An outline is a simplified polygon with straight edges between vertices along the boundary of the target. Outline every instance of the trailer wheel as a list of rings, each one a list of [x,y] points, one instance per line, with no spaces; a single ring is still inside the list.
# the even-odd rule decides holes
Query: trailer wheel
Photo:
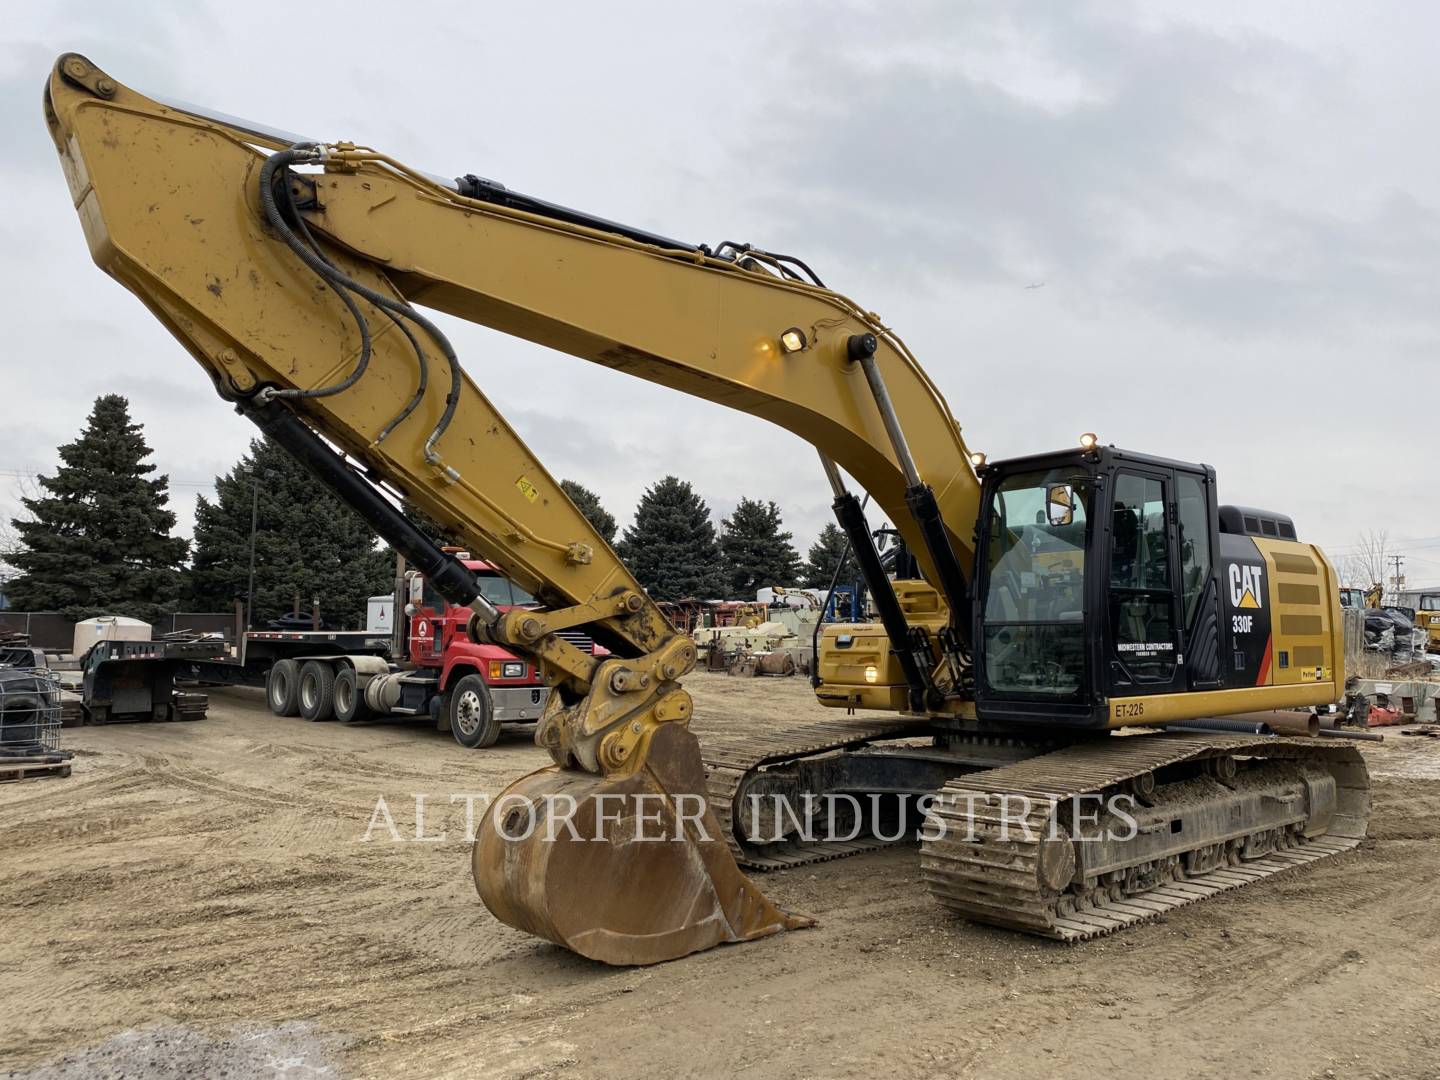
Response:
[[[299,714],[298,699],[299,663],[292,659],[282,659],[272,665],[267,675],[266,686],[267,702],[272,713],[278,716],[295,716]]]
[[[464,677],[455,684],[449,695],[449,715],[451,731],[457,742],[468,748],[484,748],[492,745],[499,739],[501,724],[495,715],[488,687],[480,676],[471,674]]]
[[[312,660],[301,666],[298,687],[299,711],[303,718],[310,721],[323,721],[333,719],[334,689],[336,675],[333,667],[327,662]]]
[[[333,706],[335,718],[341,722],[347,724],[370,719],[372,715],[370,708],[366,705],[363,692],[359,686],[357,673],[353,667],[345,666],[336,674],[333,690]]]

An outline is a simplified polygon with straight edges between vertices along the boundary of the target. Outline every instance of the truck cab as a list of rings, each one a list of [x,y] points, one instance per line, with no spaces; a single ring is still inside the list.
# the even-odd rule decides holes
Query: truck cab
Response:
[[[475,643],[467,633],[470,609],[449,604],[420,572],[408,571],[402,582],[405,604],[397,606],[395,629],[398,667],[409,668],[401,701],[420,712],[414,699],[420,696],[439,728],[448,727],[460,744],[475,748],[493,744],[504,724],[537,721],[550,692],[535,666],[497,645]],[[538,605],[535,598],[488,563],[461,552],[456,556],[476,577],[483,595],[501,611]],[[578,630],[562,632],[562,636],[584,651],[594,651],[590,636]]]
[[[269,706],[276,715],[298,715],[308,720],[336,719],[346,723],[388,716],[426,717],[468,749],[486,747],[497,741],[504,725],[538,721],[550,692],[535,666],[499,646],[474,643],[466,632],[471,609],[449,604],[423,575],[412,569],[397,578],[393,594],[370,598],[365,632],[309,634],[298,633],[246,634],[248,651],[268,662],[264,678]],[[538,605],[536,599],[488,563],[461,552],[451,552],[475,577],[483,595],[501,610]],[[591,637],[577,629],[559,632],[566,640],[587,652],[597,652]]]

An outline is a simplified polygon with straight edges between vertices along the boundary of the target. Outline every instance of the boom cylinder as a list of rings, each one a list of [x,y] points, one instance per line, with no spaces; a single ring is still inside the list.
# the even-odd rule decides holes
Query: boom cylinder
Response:
[[[918,659],[912,634],[891,582],[884,571],[859,500],[847,490],[835,463],[822,453],[821,460],[835,496],[832,506],[839,526],[846,534],[891,645],[909,686],[911,707],[918,711],[926,707],[926,699],[933,689],[928,670]]]
[[[846,344],[849,358],[859,363],[869,385],[891,444],[906,480],[906,505],[920,532],[939,579],[938,584],[950,609],[950,629],[968,649],[970,634],[970,600],[968,584],[945,528],[934,490],[920,476],[875,357],[879,342],[874,335],[866,333],[851,336]]]
[[[448,601],[459,606],[469,606],[487,620],[497,619],[501,612],[481,595],[474,576],[462,563],[436,545],[291,411],[277,400],[262,401],[258,397],[239,403],[238,410],[293,456],[313,476],[368,523],[376,533],[422,573],[429,583]]]

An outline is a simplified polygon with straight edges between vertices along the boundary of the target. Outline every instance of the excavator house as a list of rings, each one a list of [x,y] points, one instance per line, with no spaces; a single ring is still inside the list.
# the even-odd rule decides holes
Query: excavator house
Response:
[[[1329,561],[1283,515],[1221,504],[1212,468],[1117,449],[1086,433],[1075,448],[992,464],[966,447],[949,405],[897,335],[795,258],[740,243],[686,243],[556,205],[474,175],[436,178],[361,145],[314,140],[137,93],[73,52],[59,58],[44,88],[44,112],[94,261],[150,309],[206,371],[220,397],[286,448],[455,604],[471,608],[470,635],[533,660],[552,689],[535,735],[552,764],[512,783],[483,819],[473,850],[473,874],[483,903],[502,921],[609,964],[648,964],[812,924],[770,903],[748,875],[863,851],[899,834],[918,835],[922,882],[940,904],[966,918],[1060,940],[1087,939],[1356,846],[1366,834],[1369,779],[1358,751],[1334,740],[1246,735],[1245,722],[1336,702],[1345,684],[1337,583]],[[825,627],[813,683],[834,719],[698,741],[689,728],[693,702],[681,684],[697,655],[462,368],[454,347],[424,309],[438,310],[774,422],[812,443],[880,618]],[[472,574],[398,512],[404,496],[541,602],[501,613],[482,596]],[[919,575],[890,578],[874,545],[861,492],[896,526]],[[815,834],[808,816],[843,796],[856,810],[842,841]],[[638,842],[631,808],[660,814],[676,842]],[[560,635],[577,627],[610,651],[594,657]],[[573,828],[546,828],[562,804]]]

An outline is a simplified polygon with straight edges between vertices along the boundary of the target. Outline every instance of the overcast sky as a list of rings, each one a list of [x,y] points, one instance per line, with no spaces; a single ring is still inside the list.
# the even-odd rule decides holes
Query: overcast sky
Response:
[[[432,173],[487,175],[526,192],[697,243],[736,239],[792,253],[900,331],[947,397],[971,444],[994,458],[1067,446],[1085,429],[1121,446],[1215,465],[1222,499],[1291,513],[1303,536],[1342,558],[1363,530],[1388,529],[1415,583],[1440,580],[1440,376],[1440,142],[1435,135],[1440,7],[1421,3],[750,3],[377,4],[61,3],[15,5],[0,28],[0,97],[6,140],[0,163],[0,278],[9,343],[1,360],[0,514],[14,510],[15,475],[49,470],[100,392],[126,393],[171,481],[182,532],[190,533],[195,497],[244,450],[252,431],[213,395],[205,375],[136,300],[93,268],[40,114],[40,88],[58,52],[80,50],[125,84],[319,137],[364,141]],[[466,367],[556,474],[589,484],[624,523],[645,485],[669,471],[693,481],[720,519],[742,494],[778,501],[803,550],[828,518],[828,492],[809,446],[763,422],[448,319]]]

